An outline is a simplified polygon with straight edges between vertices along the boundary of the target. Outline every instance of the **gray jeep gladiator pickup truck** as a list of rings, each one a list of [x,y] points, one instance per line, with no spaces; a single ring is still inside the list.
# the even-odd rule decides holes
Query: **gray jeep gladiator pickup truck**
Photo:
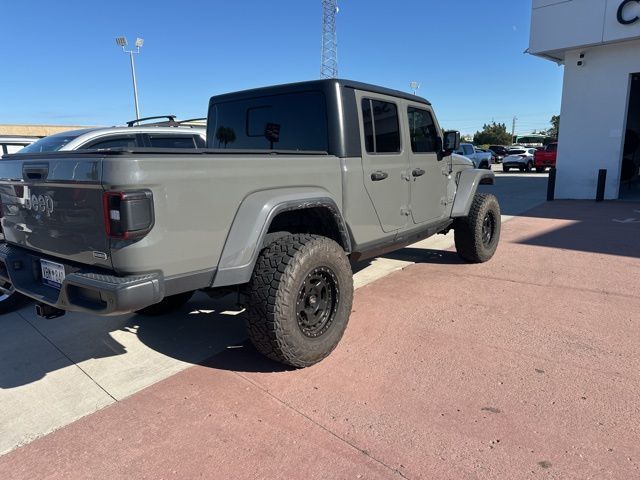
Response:
[[[353,294],[351,263],[395,250],[430,236],[454,229],[457,253],[468,262],[485,262],[495,254],[500,234],[500,209],[495,196],[475,193],[479,184],[495,182],[492,172],[474,169],[470,160],[451,154],[460,146],[459,132],[442,132],[428,100],[409,94],[347,80],[322,80],[237,92],[210,98],[206,149],[188,150],[133,148],[11,155],[0,162],[0,195],[5,243],[0,245],[0,280],[36,301],[38,314],[52,319],[69,310],[111,316],[135,311],[153,314],[180,306],[198,289],[214,296],[235,289],[244,303],[249,337],[260,352],[277,361],[296,367],[310,366],[326,357],[340,341],[350,316]]]

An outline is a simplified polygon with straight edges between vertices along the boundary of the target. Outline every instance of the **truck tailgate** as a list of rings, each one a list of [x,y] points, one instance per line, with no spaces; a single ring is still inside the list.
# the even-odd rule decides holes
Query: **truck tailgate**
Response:
[[[103,211],[103,189],[101,184],[102,156],[98,154],[75,154],[68,151],[66,156],[58,154],[52,155],[16,156],[0,161],[0,200],[2,204],[2,227],[7,242],[48,255],[84,264],[110,268],[109,241],[105,231]]]

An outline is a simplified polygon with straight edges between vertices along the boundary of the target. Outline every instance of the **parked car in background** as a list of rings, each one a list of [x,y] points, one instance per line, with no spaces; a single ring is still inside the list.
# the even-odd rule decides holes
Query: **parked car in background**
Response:
[[[20,153],[32,154],[61,151],[71,151],[95,149],[111,149],[148,147],[163,149],[193,149],[206,147],[206,129],[193,127],[183,127],[180,122],[176,122],[173,116],[166,117],[151,117],[130,122],[128,127],[91,128],[57,133],[38,140],[20,149]],[[0,280],[0,313],[6,312],[16,307],[22,300],[22,296],[16,292],[10,282]],[[153,125],[136,126],[137,122],[159,118],[169,118],[168,122],[161,122],[161,125],[175,125],[171,127]],[[4,235],[0,234],[0,244],[4,239]]]
[[[489,150],[493,152],[495,156],[495,163],[501,163],[504,157],[507,156],[508,148],[504,146],[494,145],[490,145]]]
[[[476,147],[476,151],[489,154],[491,159],[490,164],[490,165],[493,164],[498,163],[497,161],[497,157],[495,153],[489,149],[481,148]]]
[[[534,154],[537,150],[535,148],[523,149],[511,149],[507,152],[508,154],[503,160],[503,171],[508,172],[512,169],[516,168],[523,172],[530,172],[534,166]]]
[[[557,152],[558,143],[551,143],[545,147],[545,149],[536,151],[534,155],[534,165],[536,172],[540,173],[544,172],[546,168],[551,168],[556,166]]]
[[[467,157],[474,163],[475,168],[486,169],[490,169],[492,161],[492,154],[488,152],[485,152],[475,148],[473,144],[467,143],[461,143],[459,149],[453,153]]]
[[[4,136],[0,136],[0,157],[3,155],[16,153],[25,147],[33,143],[39,139],[39,137],[21,136],[8,135]]]
[[[58,133],[41,139],[25,148],[21,153],[40,153],[58,151],[68,151],[92,149],[135,148],[143,147],[160,148],[204,148],[206,144],[206,129],[193,127],[182,127],[179,122],[175,122],[175,117],[167,116],[173,120],[175,126],[141,125],[135,125],[140,121],[166,117],[150,117],[129,123],[128,127],[107,127],[80,129]],[[163,125],[172,124],[163,121]]]

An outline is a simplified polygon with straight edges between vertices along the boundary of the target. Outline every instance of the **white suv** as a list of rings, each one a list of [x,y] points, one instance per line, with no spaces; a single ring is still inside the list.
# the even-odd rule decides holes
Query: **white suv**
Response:
[[[11,154],[16,153],[25,147],[33,143],[39,139],[39,137],[19,136],[9,135],[4,136],[0,136],[0,156],[7,154]]]
[[[43,138],[23,149],[20,153],[34,153],[94,149],[133,148],[147,147],[154,148],[206,148],[206,128],[186,127],[183,122],[176,122],[174,117],[169,116],[170,121],[155,125],[134,126],[137,122],[154,118],[165,118],[163,117],[153,117],[132,122],[126,127],[92,128],[62,132]]]

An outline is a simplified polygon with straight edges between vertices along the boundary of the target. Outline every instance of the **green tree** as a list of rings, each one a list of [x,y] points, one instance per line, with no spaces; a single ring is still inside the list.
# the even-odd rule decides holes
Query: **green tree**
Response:
[[[473,140],[475,145],[507,145],[512,143],[511,135],[507,130],[505,123],[499,123],[493,122],[490,124],[485,124],[482,131],[476,132]]]
[[[547,134],[552,137],[556,139],[558,138],[559,132],[560,120],[560,116],[558,115],[553,115],[550,121],[552,128],[548,130]]]

